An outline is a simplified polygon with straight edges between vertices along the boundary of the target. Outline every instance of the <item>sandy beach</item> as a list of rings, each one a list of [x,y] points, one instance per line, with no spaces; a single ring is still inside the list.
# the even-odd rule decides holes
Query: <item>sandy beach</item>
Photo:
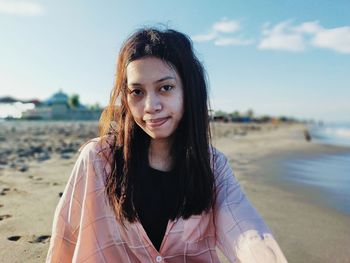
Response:
[[[212,130],[213,144],[228,156],[234,171],[248,197],[269,225],[289,262],[350,262],[350,217],[328,208],[322,207],[312,202],[291,187],[286,187],[273,180],[275,174],[281,172],[275,168],[282,156],[322,153],[350,152],[350,148],[314,144],[306,141],[303,132],[306,127],[302,124],[237,124],[215,123]],[[49,123],[41,122],[1,122],[0,128],[0,262],[44,262],[49,244],[53,214],[71,171],[77,157],[77,150],[83,142],[97,135],[97,123],[89,122],[66,123],[62,122]]]

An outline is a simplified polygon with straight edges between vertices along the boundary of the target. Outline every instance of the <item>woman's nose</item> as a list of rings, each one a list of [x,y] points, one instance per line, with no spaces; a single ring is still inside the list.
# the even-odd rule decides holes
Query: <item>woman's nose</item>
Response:
[[[146,96],[145,107],[145,112],[150,113],[152,113],[160,111],[162,107],[161,102],[158,97],[154,94],[150,94]]]

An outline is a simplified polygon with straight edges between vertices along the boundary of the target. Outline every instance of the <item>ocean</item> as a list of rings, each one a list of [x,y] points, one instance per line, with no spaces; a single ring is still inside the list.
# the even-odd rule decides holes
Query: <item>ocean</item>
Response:
[[[319,125],[311,125],[309,126],[309,130],[312,136],[313,141],[317,143],[324,143],[328,144],[339,145],[350,146],[350,122],[346,123],[347,122],[343,123],[334,123]]]
[[[305,190],[304,192],[315,201],[330,208],[335,209],[344,214],[350,215],[350,149],[348,153],[328,154],[318,154],[310,156],[294,157],[293,158],[282,162],[282,166],[287,173],[284,177],[289,183],[296,184],[301,188]],[[350,146],[350,123],[338,123],[336,124],[325,124],[321,126],[313,126],[309,128],[312,138],[312,143],[318,143],[345,146]]]

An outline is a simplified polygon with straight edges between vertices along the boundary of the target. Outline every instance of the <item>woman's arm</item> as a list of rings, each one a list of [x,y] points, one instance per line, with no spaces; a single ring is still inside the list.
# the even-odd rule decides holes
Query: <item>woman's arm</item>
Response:
[[[84,175],[86,174],[87,166],[86,155],[88,155],[87,151],[82,151],[76,162],[62,196],[57,206],[55,211],[52,229],[52,234],[49,248],[46,260],[47,263],[72,262],[73,255],[77,240],[77,236],[79,229],[81,214],[82,201],[84,194],[85,184]]]
[[[214,174],[216,178],[216,202],[214,208],[214,220],[216,229],[217,245],[231,262],[254,263],[278,263],[287,262],[279,246],[272,235],[271,232],[257,212],[246,197],[232,171],[226,157],[221,153],[215,150],[214,159]]]

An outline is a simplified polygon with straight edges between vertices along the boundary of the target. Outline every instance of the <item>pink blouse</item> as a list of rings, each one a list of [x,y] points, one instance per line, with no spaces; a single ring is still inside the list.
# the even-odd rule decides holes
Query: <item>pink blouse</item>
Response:
[[[125,262],[133,263],[160,262],[174,263],[187,262],[205,262],[209,263],[220,262],[215,249],[216,245],[231,262],[287,262],[284,256],[269,229],[245,196],[230,167],[226,157],[214,148],[212,153],[217,196],[216,202],[210,212],[195,216],[191,216],[187,221],[181,218],[177,220],[168,222],[166,232],[159,251],[155,249],[142,226],[139,222],[129,223],[124,227],[118,221],[105,196],[104,189],[104,181],[111,168],[109,160],[111,142],[109,137],[104,139],[98,138],[89,141],[83,147],[55,212],[49,250],[47,255],[46,262],[55,262],[59,263],[78,262],[90,263]]]

